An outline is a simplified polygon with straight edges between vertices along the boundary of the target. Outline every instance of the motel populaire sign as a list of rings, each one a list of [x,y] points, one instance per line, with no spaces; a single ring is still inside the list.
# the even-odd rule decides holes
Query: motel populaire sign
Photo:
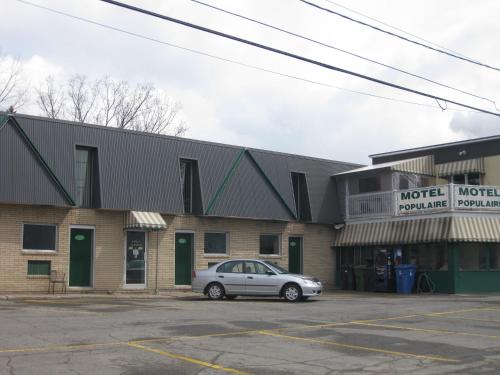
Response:
[[[463,185],[454,185],[454,208],[458,209],[481,210],[500,210],[500,188],[496,187]]]
[[[396,215],[400,215],[424,213],[431,211],[445,211],[453,209],[460,210],[495,210],[500,211],[500,187],[479,186],[471,185],[443,185],[441,186],[436,186],[399,191],[395,192],[396,210]],[[453,197],[449,196],[452,192]]]
[[[421,188],[396,192],[396,210],[398,215],[421,213],[429,211],[444,210],[449,210],[450,208],[449,190],[447,186],[435,186],[433,187]]]

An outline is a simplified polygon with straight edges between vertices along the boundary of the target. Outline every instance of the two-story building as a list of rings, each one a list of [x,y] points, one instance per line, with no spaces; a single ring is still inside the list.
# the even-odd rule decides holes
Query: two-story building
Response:
[[[366,269],[364,284],[367,290],[390,290],[394,280],[393,265],[412,262],[435,283],[437,292],[455,292],[500,291],[500,136],[372,155],[373,165],[367,166],[193,140],[21,115],[1,115],[0,123],[0,292],[47,290],[49,273],[54,270],[65,273],[67,287],[74,291],[120,291],[133,289],[147,291],[174,288],[190,288],[192,271],[231,258],[256,258],[272,260],[294,272],[312,274],[320,278],[328,288],[340,284],[344,269],[361,266]]]
[[[334,284],[335,257],[331,247],[333,239],[333,224],[341,220],[336,198],[335,183],[331,176],[360,165],[192,140],[21,115],[0,116],[0,292],[48,290],[48,274],[53,270],[65,274],[67,286],[73,291],[119,291],[132,289],[149,291],[172,288],[189,288],[193,269],[200,269],[229,258],[260,258],[276,262],[294,272],[314,274],[328,287]]]
[[[427,273],[436,286],[436,291],[452,293],[500,291],[500,136],[471,140],[372,155],[372,165],[335,174],[344,223],[336,225],[336,236],[334,244],[337,256],[337,271],[345,270],[351,266],[364,266],[372,271],[366,290],[386,290],[391,283],[384,282],[386,277],[394,278],[393,271],[384,275],[384,269],[393,270],[394,265],[401,263],[415,264],[419,271]]]

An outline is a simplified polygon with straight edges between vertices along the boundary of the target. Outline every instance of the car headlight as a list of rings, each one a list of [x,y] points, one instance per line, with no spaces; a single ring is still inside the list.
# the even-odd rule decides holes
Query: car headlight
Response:
[[[310,286],[314,286],[317,284],[311,280],[305,279],[303,281],[305,285]]]

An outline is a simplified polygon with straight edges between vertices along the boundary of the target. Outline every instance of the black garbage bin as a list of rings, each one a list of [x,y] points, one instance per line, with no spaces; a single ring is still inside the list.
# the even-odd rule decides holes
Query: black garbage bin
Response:
[[[343,290],[354,290],[355,288],[355,282],[354,273],[352,265],[343,265],[341,268],[341,285]]]
[[[376,280],[375,271],[372,265],[372,267],[366,266],[364,272],[364,283],[365,285],[364,290],[367,291],[374,291],[375,289],[375,278]]]
[[[357,265],[359,266],[354,266],[355,282],[355,290],[360,291],[365,291],[365,276],[366,266],[364,265]]]

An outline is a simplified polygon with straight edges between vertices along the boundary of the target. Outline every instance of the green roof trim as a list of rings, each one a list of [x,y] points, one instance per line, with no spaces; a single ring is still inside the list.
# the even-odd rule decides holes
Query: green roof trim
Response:
[[[19,134],[22,138],[27,144],[33,153],[49,176],[52,181],[66,200],[71,206],[76,206],[76,203],[55,174],[52,170],[36,147],[13,115],[7,115],[7,120],[2,125],[2,121],[0,117],[0,129],[7,123],[10,121]]]
[[[295,211],[290,208],[278,190],[273,184],[260,165],[249,150],[246,150],[250,158],[254,163],[259,171],[271,188],[276,195],[284,206],[289,212],[292,217],[292,218],[296,220],[297,218]]]
[[[5,115],[0,115],[0,130],[2,130],[2,129],[7,122],[8,122],[9,118],[9,116]]]
[[[226,187],[231,177],[233,176],[241,162],[242,159],[247,149],[242,149],[240,153],[239,153],[225,177],[223,181],[210,201],[205,211],[205,215],[209,215],[215,204],[218,200],[222,193]]]

